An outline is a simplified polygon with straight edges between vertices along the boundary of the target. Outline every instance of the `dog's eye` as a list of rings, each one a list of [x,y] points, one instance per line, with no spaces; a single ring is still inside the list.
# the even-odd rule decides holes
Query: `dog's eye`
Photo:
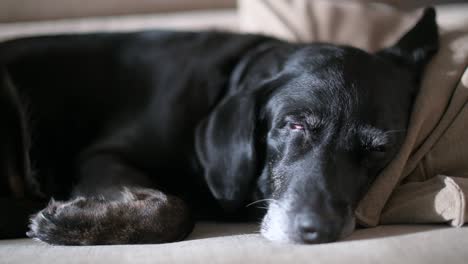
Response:
[[[369,153],[385,153],[387,151],[386,146],[365,146],[365,151]]]
[[[364,158],[362,161],[364,166],[369,167],[375,166],[378,163],[375,163],[384,160],[387,156],[388,149],[387,146],[367,146],[366,145],[364,154],[365,152]]]
[[[305,128],[303,124],[297,123],[290,123],[289,126],[290,129],[295,130],[304,131]]]
[[[366,150],[368,154],[368,157],[375,160],[376,159],[381,159],[385,157],[387,152],[388,151],[387,146],[381,145],[383,146],[377,146],[367,147]]]
[[[375,147],[371,147],[369,150],[372,152],[378,153],[382,153],[387,151],[386,146],[373,146]]]

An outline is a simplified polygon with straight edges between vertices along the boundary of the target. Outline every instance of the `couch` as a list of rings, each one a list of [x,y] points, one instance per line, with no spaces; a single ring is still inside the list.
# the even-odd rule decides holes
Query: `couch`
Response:
[[[258,223],[226,223],[204,222],[197,224],[194,231],[185,241],[155,245],[81,246],[53,246],[29,239],[0,240],[0,263],[151,263],[363,263],[468,263],[468,227],[453,228],[443,224],[431,225],[381,225],[376,227],[358,229],[349,237],[334,243],[315,245],[298,245],[274,243],[266,240],[258,234]],[[20,36],[77,32],[106,31],[127,31],[157,28],[192,29],[196,30],[210,28],[236,31],[240,30],[239,16],[234,1],[186,1],[182,0],[170,1],[137,1],[133,6],[122,0],[112,0],[92,1],[27,0],[5,0],[0,3],[0,41]],[[447,23],[458,23],[456,17],[468,17],[468,7],[462,4],[438,6],[439,18]],[[7,212],[2,212],[2,217],[6,217]],[[88,7],[95,4],[96,8]]]

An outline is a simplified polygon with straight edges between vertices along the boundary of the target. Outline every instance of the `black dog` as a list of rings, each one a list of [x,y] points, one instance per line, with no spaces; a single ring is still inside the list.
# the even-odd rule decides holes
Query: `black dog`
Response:
[[[2,126],[0,137],[1,172],[0,203],[3,213],[0,225],[0,236],[14,237],[26,229],[25,217],[50,196],[66,202],[53,201],[31,218],[29,236],[53,244],[71,244],[75,245],[167,242],[183,239],[191,230],[196,219],[217,219],[236,220],[258,214],[245,208],[251,201],[266,202],[267,208],[261,227],[262,234],[270,240],[304,243],[332,242],[354,230],[353,210],[371,182],[397,152],[403,141],[413,98],[417,92],[424,66],[438,49],[438,36],[434,10],[429,7],[417,25],[394,46],[372,54],[351,47],[323,44],[292,44],[263,36],[210,32],[199,33],[154,31],[135,33],[77,35],[29,38],[6,42],[0,45],[0,115]]]

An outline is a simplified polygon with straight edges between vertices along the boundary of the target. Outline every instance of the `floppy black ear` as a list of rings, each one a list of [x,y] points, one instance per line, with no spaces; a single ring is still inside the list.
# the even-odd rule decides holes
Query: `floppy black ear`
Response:
[[[415,26],[408,32],[393,46],[378,52],[377,54],[388,58],[399,64],[401,64],[409,68],[415,75],[416,81],[419,81],[423,72],[425,66],[436,52],[439,50],[439,39],[438,28],[436,22],[436,15],[434,7],[427,7],[424,11],[422,16]]]
[[[255,109],[255,100],[254,96],[241,92],[237,94],[229,96],[218,105],[208,118],[201,122],[197,129],[196,136],[196,142],[197,154],[205,172],[205,179],[212,193],[226,211],[233,211],[239,208],[244,201],[251,187],[250,185],[256,171],[256,158],[254,137],[256,120]]]
[[[278,46],[278,41],[272,41],[264,44],[248,53],[238,65],[232,74],[227,94],[206,119],[198,125],[196,133],[196,149],[198,158],[204,170],[204,177],[213,195],[227,212],[233,212],[242,206],[252,191],[254,179],[258,170],[259,160],[256,148],[256,136],[259,110],[268,91],[281,80],[279,72],[278,61],[282,56],[275,53],[279,50],[272,48]],[[264,55],[273,53],[277,55],[272,56]]]

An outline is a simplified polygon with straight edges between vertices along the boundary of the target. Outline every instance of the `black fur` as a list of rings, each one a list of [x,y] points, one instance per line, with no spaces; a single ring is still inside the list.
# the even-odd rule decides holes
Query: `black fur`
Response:
[[[29,236],[53,244],[77,245],[168,242],[179,240],[189,233],[196,219],[244,219],[254,213],[244,207],[250,202],[265,198],[268,208],[262,222],[262,232],[268,239],[304,243],[315,243],[332,241],[351,231],[354,207],[377,174],[390,160],[399,148],[404,137],[413,98],[416,93],[424,66],[439,47],[434,9],[429,8],[417,26],[393,47],[372,54],[350,47],[325,44],[292,44],[264,36],[211,32],[179,32],[153,31],[134,33],[73,35],[27,38],[0,43],[0,114],[4,128],[0,140],[1,166],[0,207],[19,201],[42,203],[46,207],[31,218]],[[16,227],[0,221],[0,237],[10,237],[26,227],[19,222]],[[7,215],[6,219],[22,218],[34,206],[23,206]],[[45,204],[49,197],[64,201]]]

